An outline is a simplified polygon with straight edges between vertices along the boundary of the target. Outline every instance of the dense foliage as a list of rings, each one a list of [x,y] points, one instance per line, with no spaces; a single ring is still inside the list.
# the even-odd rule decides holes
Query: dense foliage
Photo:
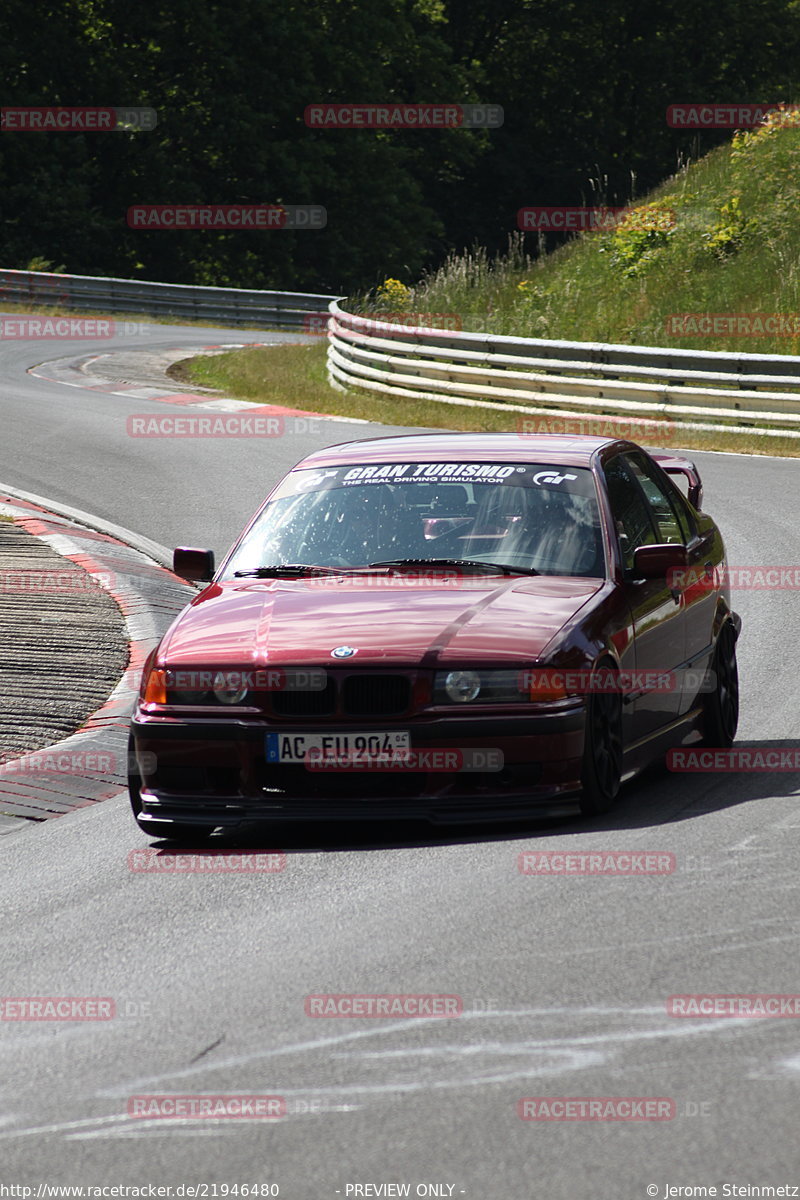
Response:
[[[343,292],[371,287],[389,274],[409,284],[455,249],[475,244],[503,250],[522,206],[598,202],[623,205],[731,133],[692,134],[667,127],[666,106],[683,101],[775,101],[796,99],[800,57],[800,7],[796,0],[663,0],[658,6],[627,0],[332,0],[240,0],[230,7],[203,0],[134,6],[115,0],[6,0],[0,15],[2,105],[131,105],[157,109],[157,129],[139,133],[3,133],[0,137],[0,265],[24,267],[36,258],[74,272],[213,284]],[[340,101],[482,101],[502,105],[506,119],[499,130],[310,130],[303,119],[307,104]],[[329,217],[325,231],[142,231],[128,228],[125,212],[135,203],[322,203]]]

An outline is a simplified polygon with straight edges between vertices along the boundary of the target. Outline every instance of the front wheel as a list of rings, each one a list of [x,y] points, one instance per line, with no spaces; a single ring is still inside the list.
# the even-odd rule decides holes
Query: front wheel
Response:
[[[712,677],[714,681],[714,689],[704,695],[702,725],[703,745],[727,749],[732,745],[737,732],[739,712],[739,687],[736,651],[736,634],[731,624],[727,621],[719,633],[712,660]]]
[[[581,811],[584,815],[593,816],[608,812],[615,802],[621,784],[623,750],[622,727],[622,698],[619,691],[589,693],[587,705],[584,753],[581,778],[582,790],[579,801]]]

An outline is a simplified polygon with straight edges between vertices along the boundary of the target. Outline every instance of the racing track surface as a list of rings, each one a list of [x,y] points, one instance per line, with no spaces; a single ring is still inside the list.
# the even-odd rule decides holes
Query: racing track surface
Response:
[[[679,1184],[800,1184],[796,1128],[800,1051],[797,1021],[667,1017],[664,1000],[673,993],[796,993],[797,987],[797,774],[673,775],[657,770],[630,785],[611,817],[478,833],[382,829],[351,837],[322,829],[280,840],[288,861],[282,874],[168,875],[130,872],[127,853],[148,843],[131,820],[126,795],[0,839],[0,961],[4,996],[113,996],[122,1015],[107,1023],[6,1023],[0,1029],[0,1176],[5,1184],[279,1184],[284,1199],[403,1193],[351,1190],[358,1184],[438,1184],[438,1194],[497,1200],[632,1200]],[[68,353],[62,342],[0,344],[0,481],[97,514],[170,546],[179,541],[223,550],[274,480],[313,446],[372,434],[376,427],[325,423],[315,433],[268,442],[131,440],[124,433],[127,413],[162,411],[157,404],[48,384],[24,374],[27,366]],[[732,564],[797,564],[800,522],[800,462],[698,454],[708,509],[722,524]],[[738,740],[777,745],[799,740],[796,592],[736,592],[745,626],[739,650],[744,702]],[[281,1122],[133,1120],[126,1116],[127,1097],[147,1093],[280,1094],[290,1110]],[[458,1020],[316,1020],[305,1017],[304,996],[319,993],[458,993],[466,1011]],[[675,853],[675,874],[650,877],[526,877],[516,871],[517,853],[532,849],[654,851]],[[522,1122],[515,1109],[522,1096],[655,1096],[675,1099],[676,1117],[666,1122]],[[155,327],[147,340],[158,347],[249,340],[239,332]]]

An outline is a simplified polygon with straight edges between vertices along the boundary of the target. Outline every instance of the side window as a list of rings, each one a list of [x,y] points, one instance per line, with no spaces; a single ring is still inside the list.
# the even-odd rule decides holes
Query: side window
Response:
[[[652,513],[658,535],[657,542],[663,544],[687,544],[690,539],[689,530],[682,523],[672,498],[656,478],[651,466],[643,456],[636,454],[625,455],[626,463],[644,492]]]
[[[657,536],[648,505],[640,487],[631,473],[622,455],[617,455],[605,468],[609,500],[617,534],[619,538],[625,569],[632,569],[634,552],[638,547],[655,543],[660,540]]]
[[[697,525],[695,511],[675,481],[670,475],[669,480],[674,490],[671,495],[685,539],[687,546],[697,535]]]

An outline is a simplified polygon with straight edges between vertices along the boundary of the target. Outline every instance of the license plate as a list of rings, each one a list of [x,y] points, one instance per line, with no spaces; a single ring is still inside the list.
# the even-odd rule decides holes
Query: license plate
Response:
[[[271,733],[266,734],[266,759],[268,763],[303,763],[310,752],[312,758],[324,759],[330,756],[339,759],[353,756],[356,761],[380,761],[383,757],[401,758],[410,751],[410,731],[379,731],[353,732],[325,734]]]

